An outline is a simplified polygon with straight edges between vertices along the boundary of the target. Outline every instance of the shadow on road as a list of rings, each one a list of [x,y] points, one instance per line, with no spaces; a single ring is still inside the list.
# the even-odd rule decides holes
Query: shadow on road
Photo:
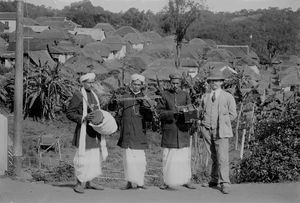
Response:
[[[69,188],[73,188],[75,184],[69,183],[65,184],[52,184],[52,186],[56,187],[60,187],[65,188],[63,187]]]

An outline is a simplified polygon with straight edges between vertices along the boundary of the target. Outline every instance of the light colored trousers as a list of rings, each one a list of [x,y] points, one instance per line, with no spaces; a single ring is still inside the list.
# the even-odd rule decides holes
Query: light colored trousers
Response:
[[[101,160],[100,149],[98,148],[93,148],[91,149],[87,149],[83,155],[81,155],[80,156],[78,148],[76,151],[73,162],[74,163],[75,175],[80,182],[85,182],[90,181],[102,174],[102,165]]]
[[[190,147],[186,147],[184,148],[179,148],[181,149],[173,148],[164,148],[163,153],[163,177],[164,183],[168,185],[169,186],[177,186],[189,183],[191,179],[191,149]]]
[[[229,139],[227,138],[219,138],[219,136],[217,136],[217,130],[215,129],[208,129],[203,126],[201,126],[201,133],[202,133],[206,148],[211,156],[212,161],[211,178],[211,182],[223,184],[230,184],[229,175]]]
[[[143,186],[144,184],[144,177],[146,170],[146,160],[145,151],[143,150],[137,150],[128,148],[124,150],[123,157],[124,168],[125,180],[133,183],[138,185],[139,186]]]

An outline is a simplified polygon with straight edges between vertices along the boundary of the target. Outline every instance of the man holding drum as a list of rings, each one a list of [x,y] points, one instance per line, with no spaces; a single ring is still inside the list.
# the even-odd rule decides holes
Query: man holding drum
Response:
[[[98,98],[92,89],[92,85],[95,80],[95,73],[88,73],[80,77],[80,82],[82,86],[81,90],[75,92],[71,100],[68,108],[66,114],[69,119],[77,123],[73,139],[72,144],[77,147],[76,153],[74,159],[75,175],[77,179],[77,183],[74,188],[74,191],[78,193],[84,193],[84,188],[88,189],[103,190],[103,187],[92,182],[93,179],[102,174],[102,170],[101,163],[103,158],[100,155],[100,148],[101,144],[102,154],[107,152],[105,144],[105,140],[91,125],[97,125],[101,124],[104,118],[102,113],[99,109],[100,107]]]

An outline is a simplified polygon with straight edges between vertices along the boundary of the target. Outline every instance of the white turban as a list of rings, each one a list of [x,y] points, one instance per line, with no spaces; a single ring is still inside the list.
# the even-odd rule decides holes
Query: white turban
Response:
[[[96,76],[95,73],[88,73],[86,74],[81,76],[80,78],[80,82],[86,81],[86,80],[90,81],[94,81]]]
[[[145,77],[143,75],[137,74],[133,74],[131,77],[131,81],[139,80],[140,81],[143,83],[145,82]]]

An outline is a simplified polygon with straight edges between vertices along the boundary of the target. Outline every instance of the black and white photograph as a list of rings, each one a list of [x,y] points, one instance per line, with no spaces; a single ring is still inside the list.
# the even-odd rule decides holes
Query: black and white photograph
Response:
[[[300,203],[300,0],[0,0],[0,203],[167,203]]]

